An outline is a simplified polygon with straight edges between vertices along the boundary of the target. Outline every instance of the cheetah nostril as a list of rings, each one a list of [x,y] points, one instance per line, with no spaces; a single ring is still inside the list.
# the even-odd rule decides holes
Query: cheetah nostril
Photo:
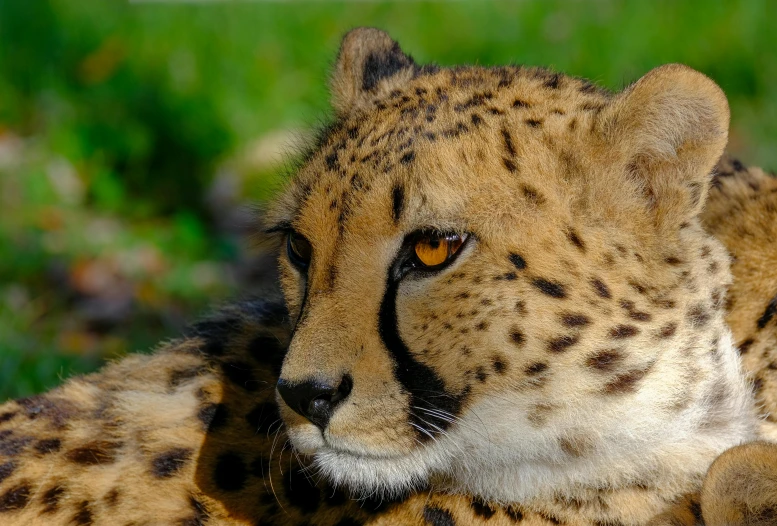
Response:
[[[278,380],[277,388],[279,393],[286,404],[293,410],[323,430],[327,425],[337,406],[348,397],[354,384],[350,375],[345,375],[336,387],[332,384],[319,381],[307,381],[299,383],[292,383],[282,379]]]

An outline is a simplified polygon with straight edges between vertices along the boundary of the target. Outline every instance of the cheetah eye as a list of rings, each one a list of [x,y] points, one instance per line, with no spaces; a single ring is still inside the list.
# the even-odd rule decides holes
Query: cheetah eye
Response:
[[[413,246],[416,258],[421,267],[428,269],[432,269],[437,268],[449,262],[462,246],[466,240],[467,236],[449,233],[445,234],[435,232],[421,233],[416,239]]]
[[[307,239],[293,231],[288,233],[287,240],[287,253],[290,260],[294,265],[303,270],[308,267],[312,256],[312,247]]]

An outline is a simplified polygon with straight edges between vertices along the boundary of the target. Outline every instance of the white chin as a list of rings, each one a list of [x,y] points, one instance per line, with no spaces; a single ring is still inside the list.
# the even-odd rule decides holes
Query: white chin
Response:
[[[431,468],[417,455],[388,458],[364,457],[323,448],[314,454],[314,465],[324,477],[337,487],[345,487],[360,497],[380,497],[390,499],[425,486]]]

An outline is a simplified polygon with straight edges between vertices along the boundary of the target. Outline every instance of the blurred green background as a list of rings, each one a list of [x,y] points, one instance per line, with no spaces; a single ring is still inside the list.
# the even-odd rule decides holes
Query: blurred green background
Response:
[[[606,87],[620,88],[661,63],[683,62],[708,74],[726,90],[732,106],[731,149],[751,163],[777,168],[777,64],[772,23],[777,19],[777,1],[664,1],[378,2],[128,3],[111,0],[3,0],[0,4],[0,401],[53,387],[69,375],[96,369],[101,363],[176,335],[184,324],[218,303],[261,286],[273,266],[269,257],[241,242],[249,216],[244,204],[266,199],[283,178],[285,161],[328,114],[326,79],[342,33],[355,25],[374,25],[388,30],[419,62],[499,64],[509,62],[542,65],[595,80]]]

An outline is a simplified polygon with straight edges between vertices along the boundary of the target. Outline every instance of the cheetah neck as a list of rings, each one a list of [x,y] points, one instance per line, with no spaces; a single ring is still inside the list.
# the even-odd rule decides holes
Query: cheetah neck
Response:
[[[750,387],[742,371],[732,337],[720,316],[717,325],[717,345],[704,361],[711,374],[699,384],[689,405],[671,418],[659,407],[674,394],[669,391],[644,402],[644,411],[614,410],[595,423],[587,422],[585,414],[576,414],[574,404],[569,404],[564,420],[544,432],[544,436],[527,439],[523,425],[511,425],[505,415],[516,414],[502,401],[490,401],[472,409],[472,413],[491,422],[505,422],[497,429],[491,430],[489,447],[482,447],[483,435],[462,433],[457,440],[457,449],[479,456],[479,470],[471,470],[472,461],[452,461],[447,475],[436,482],[456,492],[474,493],[489,501],[506,504],[517,503],[562,517],[574,510],[574,519],[615,520],[627,524],[641,524],[662,511],[680,496],[698,491],[702,478],[712,461],[725,450],[754,437],[757,420],[755,415]],[[593,433],[598,439],[589,452],[581,453],[575,458],[560,455],[554,437],[568,433],[570,429]],[[661,376],[653,375],[651,391],[661,393]]]

